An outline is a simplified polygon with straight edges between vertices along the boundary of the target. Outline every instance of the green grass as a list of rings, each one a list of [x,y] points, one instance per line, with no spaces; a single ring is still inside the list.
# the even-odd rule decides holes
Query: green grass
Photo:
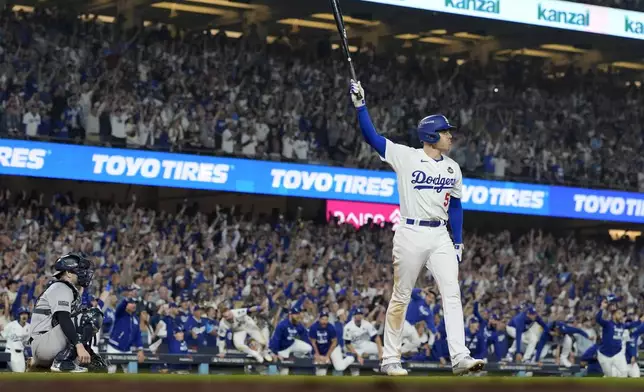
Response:
[[[3,373],[0,377],[0,382],[15,380],[37,380],[41,381],[60,380],[78,380],[83,382],[105,380],[113,380],[151,382],[162,382],[166,381],[179,382],[195,382],[218,383],[252,382],[277,384],[292,383],[362,384],[386,382],[412,384],[429,384],[433,386],[459,383],[467,385],[478,384],[502,384],[517,385],[521,384],[552,385],[556,384],[581,385],[596,385],[616,386],[614,385],[632,386],[641,385],[644,391],[644,379],[573,378],[551,377],[472,377],[418,376],[395,378],[380,376],[340,377],[290,376],[282,377],[278,376],[220,375],[203,376],[194,374],[188,375],[138,374],[68,374],[25,373],[21,374]]]

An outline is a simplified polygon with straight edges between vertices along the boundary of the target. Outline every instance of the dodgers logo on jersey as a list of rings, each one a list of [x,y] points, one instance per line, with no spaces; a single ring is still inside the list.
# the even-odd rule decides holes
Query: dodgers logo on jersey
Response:
[[[417,170],[412,173],[413,178],[411,182],[413,184],[419,184],[414,186],[414,189],[422,190],[427,189],[435,189],[438,194],[445,189],[451,189],[454,187],[456,180],[455,178],[451,178],[443,177],[439,174],[436,178],[428,175],[424,171]]]

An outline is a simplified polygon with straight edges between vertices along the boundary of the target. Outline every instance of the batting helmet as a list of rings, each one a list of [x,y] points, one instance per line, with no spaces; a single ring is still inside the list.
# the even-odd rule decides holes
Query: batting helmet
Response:
[[[26,307],[20,307],[17,309],[17,313],[18,315],[23,314],[29,314],[31,313],[29,309]]]
[[[61,272],[69,272],[78,275],[78,284],[83,287],[88,287],[93,278],[94,272],[94,267],[93,262],[86,257],[83,253],[69,253],[59,258],[54,265],[54,270]]]
[[[434,114],[436,115],[431,115],[424,118],[420,121],[417,128],[419,140],[422,142],[426,142],[430,144],[434,144],[438,142],[440,138],[439,132],[457,128],[450,124],[448,119],[443,114]]]

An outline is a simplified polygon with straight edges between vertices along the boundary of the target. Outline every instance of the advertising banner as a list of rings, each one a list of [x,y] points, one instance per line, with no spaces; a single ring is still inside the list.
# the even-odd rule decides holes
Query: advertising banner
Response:
[[[361,0],[376,3],[476,17],[540,26],[637,39],[644,39],[644,13],[613,8],[556,0]]]
[[[229,158],[49,143],[0,139],[0,175],[12,175],[127,184],[288,196],[397,205],[399,200],[396,177],[393,172]],[[627,222],[644,223],[644,194],[472,179],[465,178],[463,184],[462,202],[465,209],[470,210]]]

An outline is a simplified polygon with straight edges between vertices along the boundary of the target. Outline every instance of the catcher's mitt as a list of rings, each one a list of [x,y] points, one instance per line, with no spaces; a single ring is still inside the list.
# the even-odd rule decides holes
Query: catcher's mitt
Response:
[[[108,368],[110,364],[108,360],[103,358],[92,350],[88,345],[84,346],[90,355],[90,363],[86,365],[88,372],[99,373],[108,373]]]

